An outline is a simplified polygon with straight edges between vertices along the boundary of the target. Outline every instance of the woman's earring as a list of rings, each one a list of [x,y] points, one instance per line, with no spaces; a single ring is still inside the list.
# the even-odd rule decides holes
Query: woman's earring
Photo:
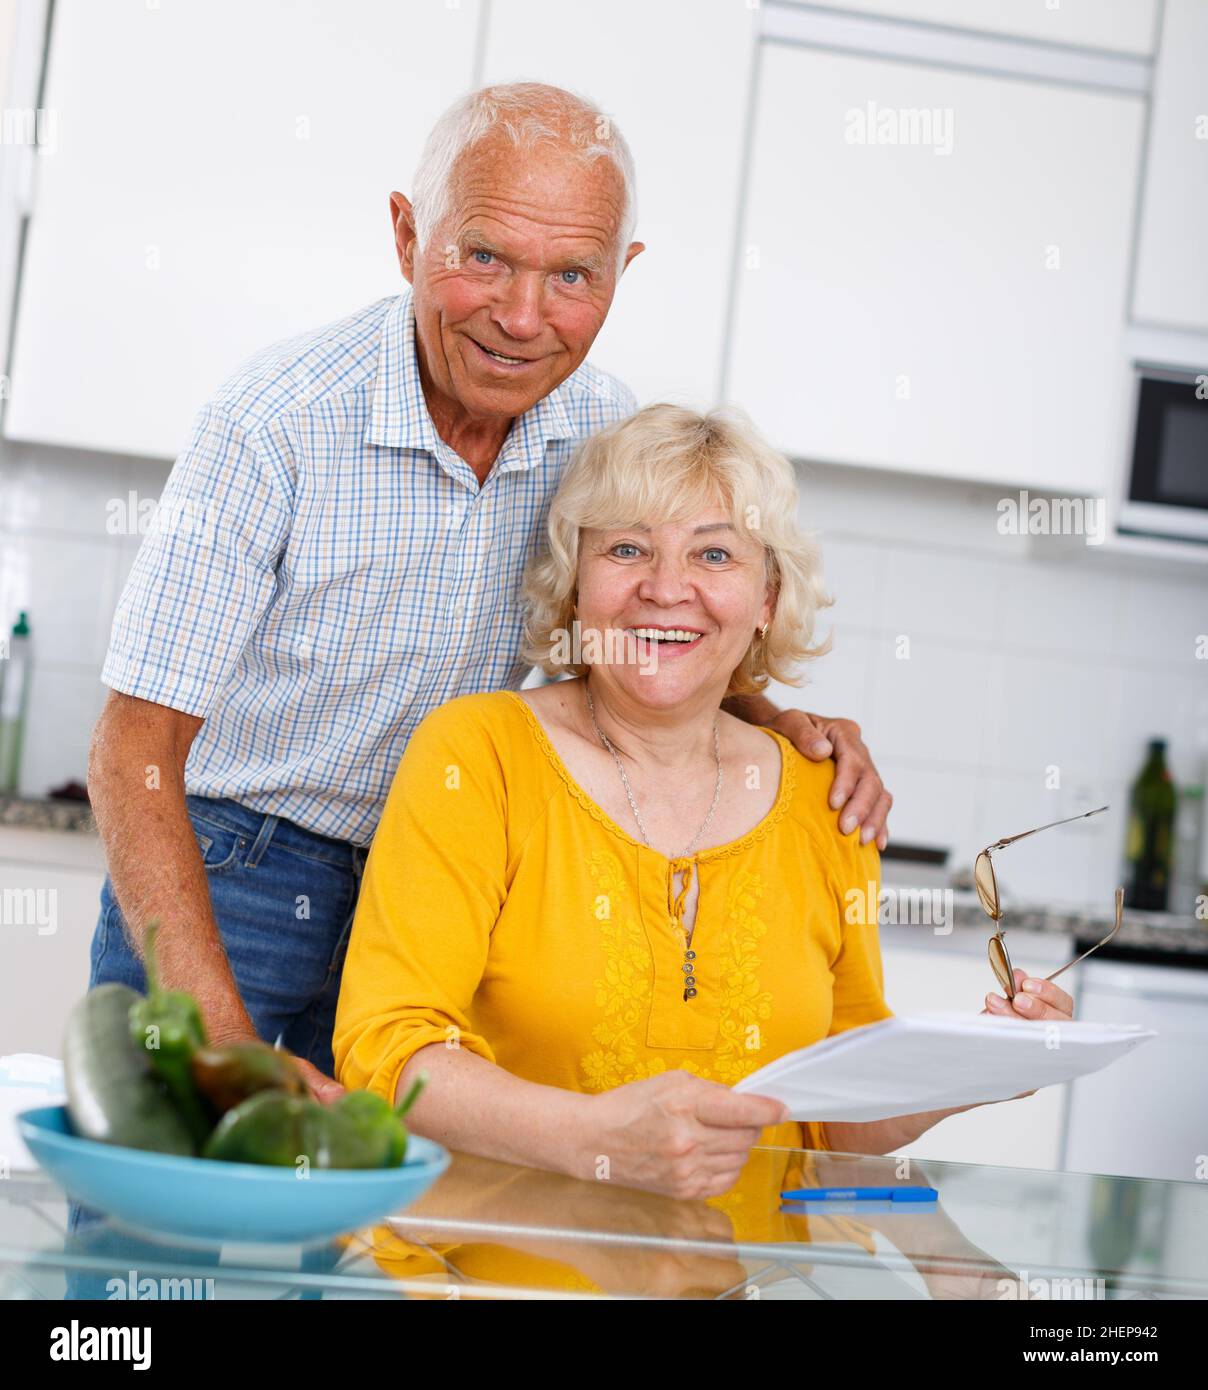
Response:
[[[766,641],[767,636],[770,624],[765,622],[759,630],[760,638]]]

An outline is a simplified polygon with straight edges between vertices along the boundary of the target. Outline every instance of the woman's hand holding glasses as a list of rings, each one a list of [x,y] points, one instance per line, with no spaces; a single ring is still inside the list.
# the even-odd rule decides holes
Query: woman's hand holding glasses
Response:
[[[1073,1022],[1074,1001],[1069,994],[1048,979],[1029,977],[1017,967],[1014,971],[1015,992],[1011,1001],[994,992],[986,994],[986,1013],[997,1016],[1015,1016],[1030,1020]]]
[[[1027,976],[1011,963],[1002,928],[1003,907],[992,857],[994,852],[1039,832],[1099,814],[1109,808],[1105,806],[1005,838],[979,852],[974,867],[974,885],[982,907],[998,928],[987,944],[990,966],[1005,995],[991,993],[986,996],[986,1012],[998,1016],[1013,1016],[1040,1021],[1073,1021],[1073,1001],[1070,995],[1051,982],[1111,940],[1122,925],[1123,889],[1116,889],[1114,926],[1104,937],[1058,970],[1043,978]]]

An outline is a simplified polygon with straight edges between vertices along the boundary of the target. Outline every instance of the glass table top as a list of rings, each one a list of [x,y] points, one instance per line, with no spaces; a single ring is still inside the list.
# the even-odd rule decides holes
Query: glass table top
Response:
[[[377,1226],[310,1246],[209,1245],[138,1235],[74,1203],[43,1173],[15,1173],[0,1185],[0,1298],[357,1299],[598,1299],[602,1298],[995,1300],[1000,1299],[1202,1299],[1208,1296],[1208,1184],[756,1148],[733,1190],[709,1201],[679,1200],[462,1155],[419,1202]],[[939,1190],[937,1203],[781,1203],[780,1191],[805,1186],[879,1186],[926,1184]]]

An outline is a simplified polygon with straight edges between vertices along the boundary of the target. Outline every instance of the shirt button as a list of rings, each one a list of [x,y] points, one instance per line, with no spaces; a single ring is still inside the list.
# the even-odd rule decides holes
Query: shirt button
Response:
[[[464,616],[466,608],[466,605],[459,601],[453,604],[452,611],[454,617],[460,618]]]

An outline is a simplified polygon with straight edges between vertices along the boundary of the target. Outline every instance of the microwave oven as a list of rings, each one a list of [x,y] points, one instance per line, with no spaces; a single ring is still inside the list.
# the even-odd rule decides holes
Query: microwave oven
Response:
[[[1208,373],[1182,373],[1142,369],[1139,378],[1131,463],[1117,518],[1117,529],[1124,534],[1165,537],[1208,543]]]

